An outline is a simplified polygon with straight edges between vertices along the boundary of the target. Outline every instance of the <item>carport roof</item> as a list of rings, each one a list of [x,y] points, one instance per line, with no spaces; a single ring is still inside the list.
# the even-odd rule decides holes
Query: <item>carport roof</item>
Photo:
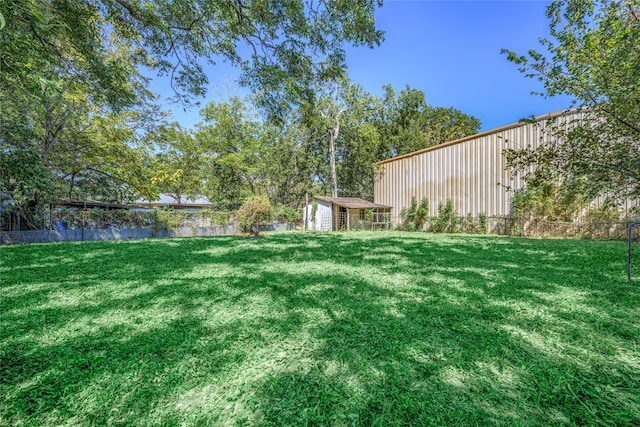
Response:
[[[374,203],[360,198],[336,197],[315,196],[316,199],[337,205],[342,207],[354,209],[364,209],[381,208],[390,209],[391,206]]]

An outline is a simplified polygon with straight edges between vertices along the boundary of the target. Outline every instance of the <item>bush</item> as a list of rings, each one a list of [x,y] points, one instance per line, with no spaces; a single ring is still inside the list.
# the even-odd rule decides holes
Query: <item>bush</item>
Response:
[[[458,227],[459,231],[467,233],[476,233],[477,231],[476,223],[475,219],[471,213],[469,212],[465,218],[465,216],[459,217],[459,223]]]
[[[374,210],[372,209],[367,209],[365,212],[365,220],[370,224],[372,224],[374,220]]]
[[[479,227],[479,233],[484,234],[486,234],[488,231],[487,215],[483,212],[478,213]]]
[[[516,224],[516,231],[521,232],[525,222],[532,220],[538,220],[572,222],[576,219],[588,204],[590,197],[586,188],[589,184],[576,180],[568,180],[560,186],[546,183],[533,185],[529,185],[526,189],[515,192],[512,200],[510,218],[512,222]]]
[[[236,219],[239,221],[242,231],[249,233],[257,237],[259,233],[259,224],[270,221],[272,216],[272,208],[267,196],[255,196],[245,202],[236,213]]]
[[[291,207],[282,205],[276,207],[273,211],[273,217],[278,220],[283,222],[290,223],[299,223],[302,219],[302,212]]]
[[[447,199],[444,204],[441,201],[438,206],[438,215],[433,222],[430,228],[430,231],[439,232],[447,232],[452,233],[457,231],[458,225],[458,214],[455,209],[452,199]]]
[[[589,208],[585,216],[584,221],[589,223],[608,222],[613,222],[620,221],[621,214],[616,204],[609,200],[605,200],[605,202],[598,206],[594,206]],[[632,215],[634,213],[632,209]]]
[[[423,198],[419,205],[415,196],[412,195],[410,207],[401,210],[400,214],[403,221],[401,228],[408,231],[415,231],[422,230],[424,224],[429,214],[429,202],[428,198]]]

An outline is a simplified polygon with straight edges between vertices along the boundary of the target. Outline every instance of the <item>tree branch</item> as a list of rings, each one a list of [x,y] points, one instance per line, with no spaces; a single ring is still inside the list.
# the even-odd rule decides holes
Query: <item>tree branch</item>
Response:
[[[130,16],[144,25],[151,26],[152,24],[147,18],[140,14],[138,10],[135,7],[124,0],[115,0],[115,2],[128,12]]]

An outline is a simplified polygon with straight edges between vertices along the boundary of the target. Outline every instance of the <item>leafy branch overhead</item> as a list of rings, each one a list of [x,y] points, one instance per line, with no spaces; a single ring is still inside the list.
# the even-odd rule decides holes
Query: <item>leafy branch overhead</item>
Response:
[[[379,1],[354,2],[298,0],[277,1],[153,0],[142,2],[135,0],[50,1],[0,0],[0,125],[0,153],[3,164],[16,158],[34,174],[28,177],[19,174],[2,178],[0,189],[33,208],[61,197],[88,197],[124,200],[138,196],[153,197],[157,192],[156,184],[172,182],[174,193],[180,193],[179,186],[193,188],[194,167],[177,174],[154,170],[154,159],[170,164],[171,151],[161,157],[147,151],[143,136],[166,120],[149,88],[149,79],[141,72],[169,76],[177,99],[186,105],[205,93],[208,82],[204,66],[226,60],[239,66],[243,73],[242,82],[262,94],[263,105],[273,104],[270,98],[297,102],[307,81],[342,74],[345,44],[375,46],[382,41],[382,33],[375,28],[373,13]]]
[[[510,153],[512,165],[523,169],[531,165],[537,165],[536,172],[529,177],[535,181],[546,181],[554,184],[566,180],[587,179],[593,192],[622,198],[640,195],[640,101],[640,68],[637,61],[640,56],[640,0],[555,0],[547,9],[552,38],[540,40],[546,54],[531,49],[527,56],[504,50],[509,60],[518,65],[522,73],[543,83],[545,91],[543,96],[568,95],[575,99],[574,105],[583,109],[584,117],[580,122],[549,129],[553,140],[563,142],[559,144],[547,143],[534,152],[523,151]]]
[[[374,13],[382,1],[304,0],[219,1],[215,0],[87,0],[0,0],[0,112],[0,192],[21,209],[34,211],[63,199],[95,200],[122,203],[140,198],[153,199],[164,192],[179,200],[205,195],[217,209],[234,210],[256,196],[265,196],[276,209],[298,209],[307,193],[373,198],[373,163],[383,159],[477,132],[480,121],[453,108],[429,107],[423,92],[407,87],[397,93],[389,84],[379,98],[350,80],[345,71],[345,49],[349,45],[377,46],[384,36],[375,26]],[[208,83],[204,67],[222,61],[232,62],[242,70],[241,83],[253,90],[250,98],[232,97],[200,108],[201,121],[190,130],[179,125],[159,107],[159,101],[150,89],[150,77],[155,73],[170,77],[176,96],[186,106],[205,93]]]
[[[61,1],[1,0],[0,8],[6,20],[7,28],[0,36],[0,46],[3,52],[0,85],[5,85],[23,71],[33,57],[39,62],[92,82],[115,105],[129,105],[135,101],[127,80],[139,65],[169,76],[178,97],[186,102],[205,93],[208,80],[203,68],[204,63],[214,64],[221,61],[228,61],[242,68],[244,84],[265,92],[301,91],[314,74],[326,78],[341,74],[344,67],[344,43],[374,47],[382,41],[383,33],[375,27],[373,12],[382,2],[371,0],[354,2],[301,0],[276,1],[154,0],[142,2],[130,0],[98,0],[89,2]],[[126,61],[117,61],[112,55],[115,46],[126,51]]]

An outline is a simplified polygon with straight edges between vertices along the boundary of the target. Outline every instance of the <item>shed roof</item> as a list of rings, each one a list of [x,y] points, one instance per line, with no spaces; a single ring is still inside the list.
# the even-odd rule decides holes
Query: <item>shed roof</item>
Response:
[[[150,201],[145,199],[140,199],[133,202],[132,204],[139,206],[158,206],[181,207],[185,208],[206,207],[212,207],[212,203],[204,196],[198,196],[193,199],[183,196],[180,203],[171,195],[163,193],[159,195],[159,200]]]
[[[88,208],[119,209],[130,209],[127,205],[115,203],[102,202],[98,201],[90,200],[80,200],[66,199],[62,199],[55,205],[60,207],[64,206],[65,207]]]
[[[336,197],[314,196],[316,199],[337,205],[342,207],[354,209],[360,209],[383,208],[392,208],[391,206],[374,203],[360,198]]]

